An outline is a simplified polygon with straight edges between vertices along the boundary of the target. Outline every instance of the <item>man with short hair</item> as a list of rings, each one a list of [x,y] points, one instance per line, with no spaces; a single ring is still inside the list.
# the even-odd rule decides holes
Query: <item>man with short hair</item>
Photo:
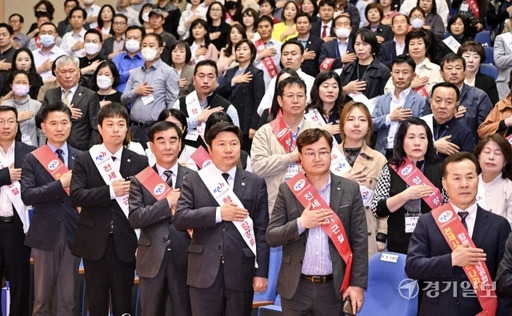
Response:
[[[56,63],[55,73],[60,87],[48,90],[45,95],[42,103],[40,113],[42,113],[44,107],[57,101],[61,101],[68,105],[72,113],[72,126],[70,135],[67,141],[70,145],[80,150],[85,151],[89,149],[92,145],[96,144],[98,139],[97,128],[97,116],[99,109],[99,101],[97,93],[79,84],[80,73],[78,57],[62,56]]]
[[[58,46],[56,45],[56,41],[59,35],[58,35],[56,26],[52,22],[47,22],[42,24],[39,28],[39,39],[41,44],[41,48],[32,51],[34,58],[34,62],[37,72],[42,78],[43,80],[56,78],[51,71],[54,60],[63,55],[67,55],[67,53]]]
[[[160,58],[164,48],[162,39],[158,34],[148,33],[143,37],[141,45],[141,53],[144,60],[144,67],[137,68],[132,71],[128,80],[125,90],[121,96],[121,100],[124,105],[131,105],[130,117],[131,123],[130,132],[134,141],[140,142],[145,149],[148,140],[147,136],[147,132],[150,126],[156,122],[160,113],[164,110],[172,107],[178,97],[179,89],[179,76],[176,70],[163,62]]]
[[[40,30],[41,26],[45,23],[49,23],[52,21],[53,17],[48,12],[40,11],[37,14],[36,18],[36,22],[37,28],[32,32],[31,33],[35,34],[34,37],[30,39],[27,45],[27,48],[32,51],[33,51],[42,47],[42,43],[40,37]],[[61,38],[59,37],[58,36],[56,42],[58,47],[60,44]]]
[[[156,196],[152,189],[149,178],[144,182],[137,176],[132,179],[130,187],[130,207],[129,220],[133,229],[141,229],[136,264],[136,269],[139,280],[140,295],[142,315],[164,315],[166,297],[170,297],[172,311],[173,315],[191,315],[189,291],[187,284],[187,252],[190,242],[190,237],[187,231],[178,231],[173,223],[177,202],[184,179],[193,171],[179,164],[178,157],[181,147],[182,130],[175,124],[167,121],[154,123],[149,130],[149,146],[156,159],[156,163],[150,172],[156,180],[167,182],[171,190],[163,197]]]
[[[298,41],[290,40],[281,45],[281,49],[280,60],[282,68],[289,68],[296,71],[300,78],[305,82],[307,91],[307,100],[310,101],[310,92],[314,84],[315,78],[305,73],[301,70],[301,66],[304,59],[304,47]],[[260,103],[257,110],[260,117],[264,110],[270,108],[272,104],[275,92],[276,81],[277,77],[274,77],[270,82]]]
[[[319,54],[323,41],[319,37],[312,34],[311,31],[311,16],[304,12],[298,12],[295,18],[295,22],[298,34],[298,36],[291,39],[299,42],[303,45],[304,49],[304,61],[302,62],[301,69],[303,72],[315,78],[319,71],[319,63],[318,65]]]
[[[126,35],[124,40],[124,46],[126,47],[126,51],[121,51],[111,60],[117,67],[120,77],[119,84],[114,88],[122,94],[124,91],[132,70],[144,66],[144,60],[141,53],[141,42],[146,33],[144,28],[137,26],[129,26],[126,30]]]
[[[141,26],[141,25],[138,19],[138,12],[134,10],[131,6],[131,1],[129,0],[118,0],[117,6],[116,6],[118,11],[115,13],[120,13],[126,16],[127,20],[128,26],[137,25],[137,26]]]
[[[91,29],[85,32],[84,39],[84,46],[85,56],[79,58],[79,62],[80,72],[82,76],[81,79],[85,86],[90,87],[92,86],[91,80],[92,80],[94,72],[95,72],[101,60],[99,55],[102,45],[102,35],[97,29]]]
[[[30,248],[24,245],[25,235],[29,227],[29,220],[28,211],[21,198],[20,178],[21,180],[23,157],[37,148],[15,140],[18,129],[17,111],[15,107],[1,105],[0,110],[0,224],[0,232],[2,239],[0,246],[0,275],[10,282],[10,315],[29,316],[30,260]]]
[[[128,220],[128,196],[130,185],[129,178],[137,174],[148,166],[147,158],[124,147],[128,142],[126,138],[129,118],[126,108],[117,102],[103,106],[100,110],[97,118],[101,144],[77,155],[74,166],[70,194],[73,205],[81,208],[72,253],[83,258],[90,316],[103,316],[108,314],[110,303],[113,315],[132,314],[132,290],[135,266],[135,254],[137,246],[137,237]]]
[[[75,156],[80,152],[66,143],[71,129],[71,112],[67,106],[60,101],[45,106],[41,114],[41,127],[47,138],[47,144],[42,146],[35,152],[26,155],[22,167],[21,190],[21,196],[26,205],[33,205],[34,215],[25,239],[25,245],[31,247],[34,260],[34,300],[33,315],[51,315],[53,310],[62,315],[72,315],[75,308],[74,294],[78,272],[80,258],[71,254],[78,215],[77,209],[71,206],[69,195],[70,182]],[[52,174],[53,170],[48,167],[48,161],[59,162],[54,167],[65,169],[60,176]],[[55,296],[55,304],[52,303]]]
[[[195,65],[194,72],[193,83],[195,90],[190,93],[186,96],[181,97],[174,103],[173,108],[180,110],[186,115],[187,119],[188,132],[184,142],[188,145],[197,148],[201,145],[205,145],[203,141],[205,123],[210,115],[217,112],[224,112],[229,115],[236,126],[240,126],[238,114],[236,108],[228,100],[217,94],[216,90],[218,86],[218,71],[216,63],[211,60],[202,60]]]
[[[84,28],[85,22],[86,17],[87,19],[87,14],[83,8],[79,7],[75,7],[69,12],[68,18],[72,27],[72,30],[63,35],[62,40],[60,46],[69,56],[81,57],[85,57],[84,42],[84,38],[86,31]]]
[[[347,64],[355,61],[357,57],[354,50],[351,37],[352,27],[350,19],[344,15],[340,15],[334,19],[333,24],[335,35],[335,40],[329,41],[323,44],[320,51],[319,60],[319,64],[320,70],[335,70],[339,75],[343,67]]]
[[[509,311],[500,298],[496,298],[493,284],[499,264],[504,255],[506,239],[511,230],[510,225],[505,218],[483,209],[475,202],[478,189],[478,161],[471,153],[461,152],[449,156],[442,162],[443,186],[449,198],[449,203],[421,216],[411,237],[405,268],[408,277],[424,281],[425,286],[422,293],[419,315],[477,315],[483,310],[482,315],[507,315]],[[475,296],[474,285],[480,289]],[[447,284],[451,285],[449,290],[444,290]]]
[[[69,18],[70,11],[74,8],[79,6],[80,5],[78,0],[64,0],[64,9],[65,19],[63,20],[58,22],[57,31],[59,36],[62,37],[67,33],[71,31],[72,31],[72,27],[70,23]]]
[[[374,127],[377,137],[375,149],[383,154],[388,160],[392,158],[393,152],[395,135],[401,122],[411,117],[419,117],[425,115],[428,111],[425,98],[414,92],[411,88],[411,84],[415,76],[415,64],[411,57],[404,55],[396,57],[392,64],[391,72],[391,76],[395,89],[391,92],[378,97],[376,105],[372,115]]]
[[[253,64],[258,68],[263,70],[264,74],[265,87],[269,88],[270,81],[282,70],[279,64],[280,58],[281,42],[277,41],[272,38],[272,34],[274,22],[270,16],[262,16],[255,22],[255,27],[260,37],[260,39],[254,42],[257,52],[256,58]]]
[[[15,13],[10,15],[8,20],[9,26],[10,24],[13,29],[13,47],[17,49],[23,47],[27,47],[30,40],[30,37],[23,33],[21,31],[22,28],[24,23],[24,19],[22,15],[17,13]]]
[[[449,82],[455,84],[460,91],[459,106],[456,116],[458,120],[471,129],[472,134],[477,141],[478,137],[477,131],[479,126],[482,124],[493,107],[488,95],[482,90],[472,86],[467,85],[464,81],[465,79],[465,71],[466,67],[465,60],[460,56],[454,53],[450,53],[443,57],[441,64],[441,75],[445,82]]]
[[[393,30],[394,38],[381,44],[379,56],[379,61],[380,61],[391,69],[391,65],[393,60],[398,56],[403,54],[407,52],[405,38],[408,31],[410,22],[408,16],[401,14],[396,14],[392,19],[391,29]]]
[[[175,227],[180,230],[194,229],[189,249],[187,282],[190,287],[190,294],[193,316],[250,315],[254,293],[265,291],[267,287],[269,256],[269,248],[265,240],[265,232],[268,222],[267,197],[265,181],[260,177],[237,167],[240,157],[242,135],[239,128],[227,122],[220,122],[212,126],[205,137],[212,163],[197,173],[190,173],[184,181],[174,220]]]
[[[0,23],[0,83],[7,84],[6,80],[10,72],[12,66],[13,58],[14,54],[16,50],[13,46],[13,39],[14,33],[13,29],[9,24],[5,23]]]
[[[332,41],[332,40],[336,39],[335,27],[333,22],[335,7],[336,9],[335,1],[331,0],[321,0],[318,5],[319,9],[318,11],[320,19],[312,24],[311,33],[312,35],[320,37],[324,42]]]
[[[332,174],[329,170],[331,163],[332,137],[327,131],[317,128],[305,130],[298,138],[297,143],[301,165],[305,172],[280,185],[279,191],[266,234],[267,243],[273,247],[282,246],[287,258],[283,257],[281,268],[278,279],[277,291],[281,296],[284,315],[310,314],[315,315],[340,315],[344,299],[350,299],[352,310],[356,313],[362,306],[368,275],[368,246],[365,211],[360,193],[359,185],[353,181]],[[303,192],[310,193],[314,199],[324,205],[316,206],[311,204],[310,200],[300,198],[301,193],[290,190],[294,183],[305,183],[311,187]],[[340,233],[332,237],[328,234],[333,227],[342,228]],[[345,249],[337,247],[340,239],[349,244]],[[351,267],[348,260],[352,261]]]
[[[103,60],[107,59],[112,60],[119,54],[125,50],[124,46],[125,44],[125,33],[127,29],[127,18],[122,14],[118,14],[113,15],[112,25],[113,35],[104,40],[100,53],[100,58]]]
[[[164,30],[163,26],[165,22],[164,11],[158,8],[152,9],[149,13],[149,24],[154,33],[160,35],[164,43],[164,47],[162,55],[162,59],[166,64],[170,65],[172,64],[171,59],[171,52],[170,48],[176,41],[175,36],[165,31]]]

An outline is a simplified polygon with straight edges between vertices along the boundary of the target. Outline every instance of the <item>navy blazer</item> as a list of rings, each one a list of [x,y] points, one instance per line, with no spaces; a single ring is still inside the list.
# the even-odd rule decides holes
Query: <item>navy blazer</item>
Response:
[[[339,50],[338,41],[337,39],[325,43],[321,46],[319,59],[318,62],[319,67],[325,58],[334,58],[335,60],[331,66],[331,70],[343,68],[345,64],[343,64],[341,60],[341,56]],[[352,42],[352,36],[349,36],[347,43],[347,53],[354,53]]]
[[[467,285],[468,279],[462,267],[452,267],[451,249],[438,228],[431,213],[421,215],[410,241],[405,270],[408,276],[413,279],[423,280],[428,284],[433,281],[439,281],[440,290],[435,293],[438,295],[427,295],[428,291],[423,292],[419,315],[452,315],[456,316],[475,315],[481,311],[480,303],[476,297],[464,297],[461,285]],[[495,280],[498,266],[504,255],[506,241],[511,229],[507,219],[487,211],[478,206],[472,239],[477,248],[483,249],[486,255],[486,264],[492,280]],[[508,310],[504,313],[501,298],[497,315],[508,315]],[[442,291],[446,284],[442,282],[451,282],[450,290]],[[453,290],[454,282],[456,282],[457,289]]]
[[[64,229],[66,241],[69,248],[72,249],[78,214],[77,208],[72,207],[69,195],[64,190],[60,181],[54,179],[46,169],[40,163],[32,153],[25,156],[22,168],[21,189],[21,196],[25,205],[32,205],[34,210],[32,222],[26,236],[25,243],[29,247],[47,251],[54,251],[57,245],[61,230]],[[68,169],[73,170],[75,157],[80,151],[68,145]]]
[[[313,35],[310,31],[310,35],[307,42],[305,47],[308,51],[312,51],[316,54],[314,59],[304,60],[301,66],[302,71],[311,76],[314,77],[319,73],[319,56],[321,48],[324,42],[319,36]],[[290,40],[296,40],[300,42],[296,36]]]
[[[76,156],[71,183],[71,195],[72,205],[83,207],[77,221],[77,226],[72,253],[77,256],[92,260],[99,260],[105,252],[109,235],[112,220],[114,224],[114,237],[117,253],[121,261],[128,262],[135,261],[135,251],[137,247],[137,241],[135,233],[131,227],[127,217],[122,210],[115,199],[110,198],[109,186],[105,183],[92,159],[89,151],[80,153]],[[121,176],[125,178],[134,176],[148,166],[148,159],[128,149],[124,148],[122,152],[120,170]]]
[[[380,48],[378,56],[380,62],[387,66],[390,70],[392,65],[393,60],[397,57],[396,46],[394,39],[393,39],[386,41],[380,45]],[[405,54],[407,53],[407,49],[405,48],[403,53]]]
[[[252,283],[255,276],[267,278],[269,261],[269,247],[265,240],[265,231],[268,224],[268,197],[265,180],[257,175],[237,168],[233,187],[233,191],[243,204],[253,221],[257,253],[258,268],[254,267],[255,257],[232,222],[228,221],[222,221],[216,224],[216,210],[219,205],[210,193],[198,173],[191,173],[184,181],[174,220],[175,228],[182,230],[193,228],[194,232],[188,251],[188,271],[195,271],[187,274],[187,284],[197,288],[209,288],[215,280],[218,273],[222,254],[225,258],[224,269],[225,286],[230,289],[240,291],[253,291]]]
[[[319,38],[322,39],[322,23],[321,19],[316,20],[318,21],[312,23],[311,26],[310,34]],[[334,24],[332,20],[331,23],[330,34],[326,35],[329,36],[336,37],[336,35],[334,29]]]

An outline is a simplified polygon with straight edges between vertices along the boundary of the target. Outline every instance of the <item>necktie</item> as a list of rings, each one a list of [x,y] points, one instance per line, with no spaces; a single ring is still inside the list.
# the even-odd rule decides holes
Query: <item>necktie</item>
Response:
[[[327,25],[323,25],[323,28],[321,36],[322,39],[327,36]]]
[[[69,101],[68,98],[71,91],[69,90],[65,90],[62,97],[62,102],[66,104],[67,105],[69,105]]]
[[[56,149],[55,153],[56,153],[59,159],[64,163],[65,163],[63,155],[63,150],[61,149]]]
[[[226,182],[228,182],[229,174],[227,173],[222,173],[222,175]]]
[[[457,214],[461,217],[461,221],[465,229],[468,230],[468,228],[465,220],[466,218],[469,214],[470,213],[466,211],[457,212],[459,213]]]
[[[172,188],[173,188],[172,173],[172,171],[170,170],[166,170],[163,172],[167,177],[166,181],[168,185]]]

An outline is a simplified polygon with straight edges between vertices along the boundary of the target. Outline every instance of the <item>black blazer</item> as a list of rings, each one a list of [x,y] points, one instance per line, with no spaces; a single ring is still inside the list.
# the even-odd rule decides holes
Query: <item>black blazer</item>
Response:
[[[259,117],[257,113],[257,108],[265,92],[265,87],[262,70],[257,68],[251,63],[247,68],[244,73],[252,72],[252,79],[250,82],[231,85],[231,82],[239,66],[228,69],[221,84],[217,89],[217,93],[231,102],[231,103],[236,109],[238,113],[241,128],[244,135],[248,134],[250,128],[254,129],[258,128]]]
[[[380,36],[384,38],[384,41],[388,41],[393,39],[394,35],[392,31],[390,26],[380,23],[375,32],[373,33],[377,36]],[[371,28],[369,25],[364,27],[364,28],[372,30],[371,29]]]
[[[100,106],[97,93],[80,85],[79,84],[70,103],[76,108],[81,109],[82,115],[79,119],[72,119],[72,126],[69,138],[67,139],[68,144],[82,151],[87,151],[93,145],[98,143],[98,134],[97,127],[98,123],[97,118]],[[62,91],[61,86],[47,91],[44,97],[39,114],[44,107],[54,102],[62,100]]]
[[[484,74],[479,71],[477,72],[475,79],[475,87],[476,87],[486,92],[490,99],[493,106],[499,101],[499,98],[495,79],[492,77],[488,75]]]
[[[74,255],[91,260],[99,260],[105,252],[112,220],[114,224],[114,237],[117,253],[120,259],[125,262],[131,262],[135,260],[135,251],[137,247],[137,241],[135,233],[131,227],[128,219],[117,203],[115,199],[111,200],[109,186],[105,184],[90,155],[89,151],[80,153],[76,156],[71,183],[71,197],[72,205],[82,207],[77,223],[74,244],[72,251]],[[132,177],[149,165],[146,157],[139,155],[124,147],[121,158],[120,174],[123,178]]]
[[[316,54],[314,59],[304,60],[301,66],[302,71],[309,75],[315,77],[319,72],[319,57],[321,48],[323,43],[324,43],[322,39],[318,36],[314,35],[310,31],[310,36],[307,42],[305,47],[308,51],[312,51]],[[291,40],[298,40],[298,37],[296,37]]]
[[[189,255],[188,270],[195,272],[187,274],[187,285],[199,288],[206,288],[212,285],[217,275],[221,261],[221,251],[225,256],[224,273],[225,287],[238,291],[251,291],[254,276],[267,278],[268,274],[269,254],[269,247],[265,240],[265,231],[269,220],[268,207],[268,198],[266,186],[264,179],[252,173],[237,168],[234,182],[233,191],[247,210],[254,223],[258,269],[254,267],[254,255],[240,235],[233,223],[228,221],[216,222],[216,209],[219,205],[209,192],[197,173],[192,173],[185,179],[174,219],[174,223],[177,229],[185,230],[193,227],[194,233],[188,251]]]
[[[55,249],[62,229],[64,229],[67,244],[70,249],[72,248],[78,214],[77,208],[71,206],[71,202],[69,196],[64,190],[59,180],[54,180],[50,174],[32,154],[25,155],[22,169],[21,188],[21,196],[25,205],[32,205],[34,210],[33,217],[29,230],[26,235],[25,244],[30,247],[47,251],[51,251]],[[68,145],[68,166],[69,170],[73,169],[75,156],[81,152]]]
[[[106,39],[105,40],[102,45],[99,55],[100,60],[105,60],[109,59],[108,56],[112,53],[113,53],[114,42],[115,40],[115,36],[113,36]],[[123,50],[125,50],[124,44],[123,46]]]
[[[311,28],[310,34],[319,38],[322,39],[321,35],[322,33],[322,23],[321,19],[316,20],[318,21],[312,23]],[[334,29],[334,24],[332,20],[331,23],[330,34],[327,35],[329,36],[336,37],[336,35]]]
[[[339,69],[345,66],[341,60],[341,56],[339,50],[338,39],[323,43],[321,47],[318,63],[319,67],[325,58],[333,58],[335,59],[331,66],[331,70]],[[352,45],[352,35],[347,42],[347,53],[355,53]]]
[[[378,56],[379,61],[390,69],[393,61],[397,56],[396,48],[396,44],[394,40],[392,39],[381,44]],[[406,54],[408,49],[404,49],[404,54]]]

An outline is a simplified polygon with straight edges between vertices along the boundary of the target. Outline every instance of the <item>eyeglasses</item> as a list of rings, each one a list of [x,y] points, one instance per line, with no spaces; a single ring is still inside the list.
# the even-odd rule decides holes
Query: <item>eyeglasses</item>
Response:
[[[6,125],[10,127],[17,123],[15,120],[10,120],[4,121],[6,120],[0,120],[0,126],[2,126]]]
[[[316,152],[308,151],[303,153],[304,156],[310,159],[317,157],[317,156],[323,159],[324,158],[325,158],[331,154],[329,151],[324,151]]]

